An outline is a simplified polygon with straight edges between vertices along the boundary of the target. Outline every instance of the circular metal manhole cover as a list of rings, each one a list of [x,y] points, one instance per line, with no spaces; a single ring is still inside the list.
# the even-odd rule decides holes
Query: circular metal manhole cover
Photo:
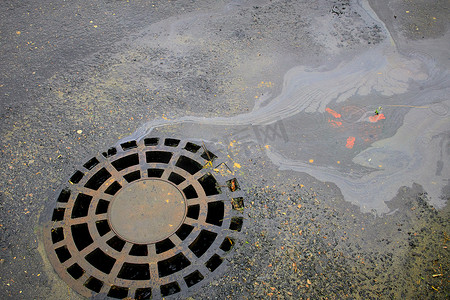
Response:
[[[225,256],[234,245],[233,235],[241,230],[243,223],[243,197],[237,180],[217,151],[198,143],[169,138],[155,138],[146,138],[141,142],[131,141],[121,144],[119,148],[112,148],[87,162],[69,179],[69,184],[61,189],[49,223],[44,230],[44,240],[48,257],[57,273],[73,288],[82,295],[87,297],[97,294],[105,294],[112,298],[154,299],[176,294],[187,294],[191,288],[207,281],[219,270]]]

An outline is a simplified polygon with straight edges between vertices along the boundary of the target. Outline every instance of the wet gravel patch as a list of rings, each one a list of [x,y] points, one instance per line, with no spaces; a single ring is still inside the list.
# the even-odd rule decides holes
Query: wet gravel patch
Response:
[[[401,298],[444,299],[449,295],[448,272],[448,209],[438,212],[427,204],[425,195],[417,185],[401,189],[397,197],[389,203],[392,214],[381,216],[369,213],[362,214],[358,208],[337,197],[332,197],[327,193],[334,188],[325,183],[314,189],[303,184],[266,186],[249,190],[246,209],[247,221],[242,238],[237,244],[234,256],[229,260],[230,268],[226,276],[213,282],[192,298],[197,299],[234,298],[238,295],[246,299],[262,298],[285,299],[358,299]],[[281,174],[288,178],[291,174]]]

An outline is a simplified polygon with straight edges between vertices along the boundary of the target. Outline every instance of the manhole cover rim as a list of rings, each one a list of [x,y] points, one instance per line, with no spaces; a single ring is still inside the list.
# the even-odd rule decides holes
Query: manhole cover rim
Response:
[[[231,238],[235,241],[239,232],[227,229],[218,232],[217,237],[204,254],[193,263],[180,271],[160,278],[158,283],[148,285],[154,291],[153,298],[161,297],[161,291],[158,291],[163,284],[173,281],[181,283],[181,291],[174,296],[185,295],[191,291],[190,287],[186,288],[186,284],[183,279],[183,276],[193,271],[197,270],[200,263],[204,266],[204,263],[210,255],[219,253],[221,257],[229,256],[229,250],[225,251],[218,248],[221,242],[222,238]],[[146,151],[157,150],[174,152],[174,149],[179,148],[178,158],[183,152],[183,155],[192,158],[199,159],[199,154],[181,150],[188,143],[194,143],[199,141],[178,139],[180,144],[177,147],[161,145],[161,142],[168,138],[162,137],[154,137],[161,141],[158,145],[152,146],[143,145],[143,140],[137,142],[137,147],[123,151],[120,147],[114,147],[119,151],[110,157],[105,157],[101,155],[93,156],[101,161],[98,165],[90,169],[80,166],[78,170],[94,173],[101,169],[103,163],[111,163],[136,152],[142,155],[139,151]],[[66,271],[69,266],[67,262],[60,263],[55,252],[56,247],[52,240],[52,230],[56,228],[55,222],[51,222],[44,225],[44,243],[47,255],[52,265],[61,278],[75,290],[82,295],[87,297],[91,296],[93,292],[85,287],[81,281],[73,278]],[[242,211],[235,211],[232,206],[229,200],[233,198],[244,198],[244,193],[241,189],[233,191],[223,188],[221,195],[223,199],[212,197],[212,203],[215,200],[220,200],[224,202],[224,214],[230,218],[233,216],[239,216],[242,222],[241,228],[246,225],[243,216]],[[114,280],[105,283],[99,293],[107,293],[110,285],[126,285],[129,290],[128,296],[132,296],[138,286],[143,287],[132,280],[115,278],[110,278]],[[215,278],[217,274],[221,273],[224,269],[226,264],[220,264],[217,268],[209,273],[205,272],[205,277],[196,286],[201,286]],[[195,174],[197,179],[209,173],[218,166],[227,161],[223,159],[223,154],[215,158],[214,163],[210,169],[204,168]],[[228,180],[237,178],[235,174],[226,174],[228,175],[214,173],[214,177],[220,186],[225,188]],[[187,176],[187,173],[175,166],[174,159],[169,164],[153,163],[147,163],[147,165],[156,168],[161,167],[165,167],[169,170],[177,170]],[[221,154],[220,150],[208,143],[208,151],[217,154]],[[122,175],[134,169],[141,170],[138,165],[116,173]],[[67,189],[67,184],[62,184],[58,191],[55,198],[59,196],[63,190]],[[66,230],[70,230],[70,226],[63,221],[58,224]],[[76,187],[71,185],[70,187],[74,195],[80,192]],[[190,242],[199,235],[189,235],[186,241]],[[223,220],[223,224],[230,227],[230,220]],[[84,181],[80,181],[79,185],[85,186],[87,179],[83,178]],[[170,256],[167,251],[159,254],[159,256]],[[97,270],[92,268],[94,272],[90,272],[89,268],[86,268],[90,275],[95,274]],[[200,232],[203,228],[195,226],[194,230]],[[60,203],[56,202],[55,208],[60,207]],[[71,248],[76,248],[72,241]],[[89,222],[89,228],[94,225]],[[209,159],[202,159],[207,163]],[[88,211],[92,213],[92,206]],[[71,213],[68,210],[65,215]],[[166,182],[172,183],[165,178]],[[231,248],[234,249],[234,243]],[[135,262],[139,262],[138,258]]]

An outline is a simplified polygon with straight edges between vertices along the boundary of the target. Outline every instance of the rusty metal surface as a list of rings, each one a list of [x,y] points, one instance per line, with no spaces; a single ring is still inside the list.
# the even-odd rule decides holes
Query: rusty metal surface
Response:
[[[113,231],[121,238],[129,242],[140,244],[147,244],[159,242],[175,233],[185,219],[186,213],[186,203],[185,198],[179,189],[172,184],[168,182],[156,179],[146,179],[131,183],[126,187],[121,189],[111,203],[111,207],[108,214],[108,220]]]
[[[191,289],[206,282],[223,267],[222,260],[234,246],[234,237],[241,229],[243,222],[242,212],[243,197],[237,180],[218,151],[207,145],[208,151],[201,144],[177,139],[148,138],[138,142],[130,140],[91,159],[80,168],[61,189],[50,222],[44,227],[44,238],[47,255],[57,273],[77,292],[87,297],[97,293],[120,299],[127,297],[139,299],[156,299],[172,295],[188,294]]]

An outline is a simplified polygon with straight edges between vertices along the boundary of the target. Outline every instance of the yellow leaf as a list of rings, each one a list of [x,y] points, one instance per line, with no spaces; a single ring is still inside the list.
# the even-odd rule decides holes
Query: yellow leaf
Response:
[[[202,167],[205,168],[206,168],[210,166],[213,167],[213,165],[211,161],[209,161]]]

